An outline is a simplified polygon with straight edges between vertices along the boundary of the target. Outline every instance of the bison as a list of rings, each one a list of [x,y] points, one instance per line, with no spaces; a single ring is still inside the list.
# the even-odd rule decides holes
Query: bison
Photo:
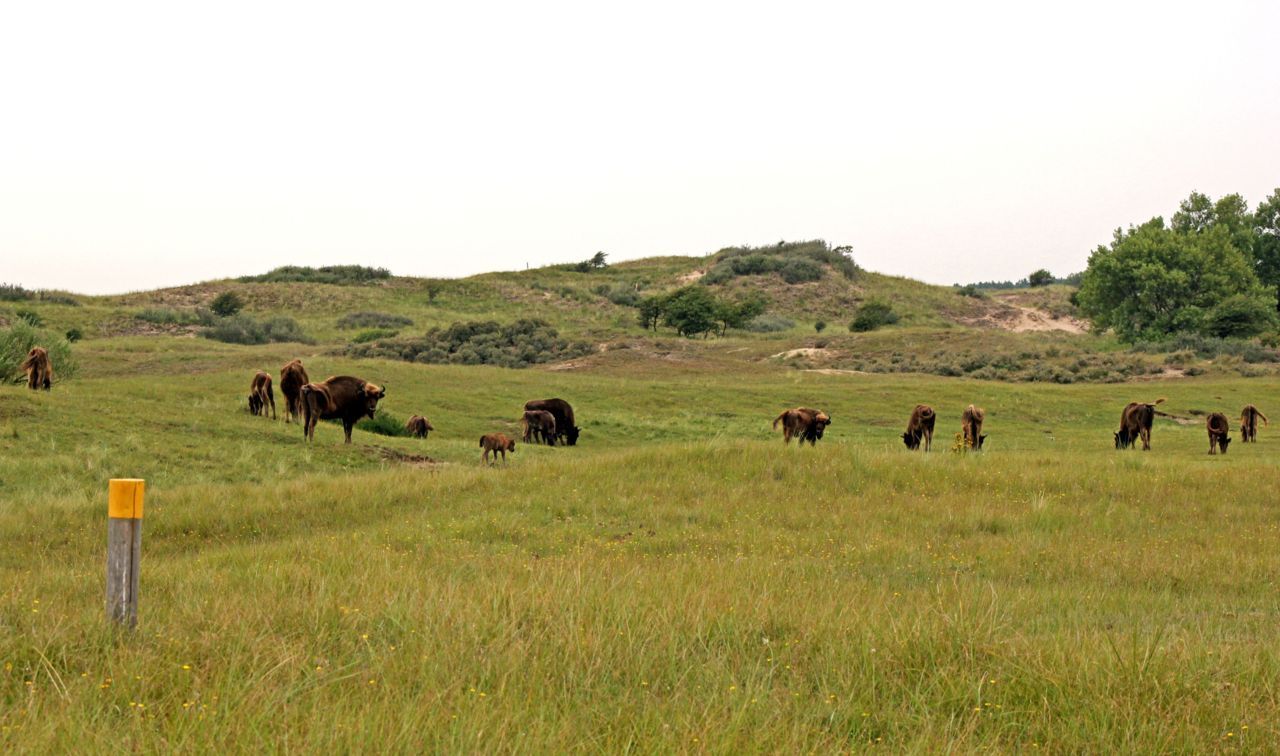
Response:
[[[1131,402],[1122,409],[1120,428],[1114,435],[1116,449],[1124,449],[1136,444],[1137,440],[1141,439],[1144,451],[1150,450],[1150,438],[1154,417],[1158,414],[1154,407],[1164,402],[1164,397],[1148,403]]]
[[[909,450],[918,450],[923,440],[924,451],[930,451],[936,416],[933,409],[927,405],[917,404],[910,417],[906,431],[902,435],[904,443]]]
[[[1241,418],[1241,439],[1243,443],[1256,442],[1257,422],[1260,417],[1264,425],[1268,424],[1267,418],[1253,404],[1248,404],[1242,409]]]
[[[523,414],[522,422],[523,426],[523,433],[522,440],[527,443],[531,441],[540,441],[549,445],[553,444],[556,438],[556,417],[546,410],[526,410]]]
[[[309,377],[300,360],[294,359],[282,367],[280,375],[280,387],[286,406],[286,422],[294,422],[304,417],[301,388],[309,382]]]
[[[524,411],[546,411],[553,416],[555,423],[555,430],[553,438],[548,443],[553,445],[558,440],[569,446],[575,446],[580,434],[580,430],[575,423],[574,411],[566,401],[556,398],[551,399],[529,401],[524,406]]]
[[[251,414],[267,416],[266,410],[269,405],[271,412],[271,419],[276,419],[274,396],[271,376],[264,371],[259,370],[254,376],[251,382],[251,388],[248,400]]]
[[[1209,440],[1209,454],[1216,454],[1219,449],[1224,455],[1231,440],[1229,433],[1229,422],[1226,416],[1219,412],[1213,412],[1206,419],[1206,424]]]
[[[500,433],[492,433],[481,436],[479,445],[482,449],[482,463],[488,463],[491,452],[495,463],[500,453],[505,465],[507,462],[506,455],[508,451],[515,453],[515,441]]]
[[[986,437],[982,433],[985,414],[983,409],[970,403],[962,414],[962,428],[964,449],[981,451]]]
[[[426,439],[429,432],[435,430],[431,424],[425,417],[418,415],[412,415],[406,423],[405,428],[412,437]]]
[[[351,431],[356,422],[363,417],[374,418],[378,401],[385,397],[386,389],[359,378],[348,376],[336,376],[319,383],[307,383],[301,389],[304,424],[304,439],[313,440],[315,427],[319,419],[342,419],[346,444],[351,444]]]
[[[47,391],[51,389],[53,378],[53,371],[47,350],[43,347],[35,346],[29,350],[28,355],[20,365],[20,370],[27,374],[27,387],[32,390],[43,389]]]
[[[802,407],[788,410],[779,415],[773,422],[773,429],[776,430],[780,421],[783,426],[784,442],[789,444],[793,437],[799,437],[801,446],[807,440],[811,446],[816,445],[816,441],[822,438],[826,427],[831,424],[831,417],[823,411]]]

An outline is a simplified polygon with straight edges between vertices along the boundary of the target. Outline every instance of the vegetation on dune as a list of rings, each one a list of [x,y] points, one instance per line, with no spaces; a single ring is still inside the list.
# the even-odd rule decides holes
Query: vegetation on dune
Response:
[[[377,328],[384,329],[394,329],[412,326],[414,321],[408,317],[389,313],[364,311],[349,313],[339,318],[337,322],[337,327],[344,330]]]
[[[523,319],[504,326],[494,321],[458,322],[446,328],[433,328],[422,336],[378,340],[367,343],[353,343],[344,350],[347,355],[360,358],[379,357],[431,364],[493,365],[518,368],[579,357],[594,351],[590,344],[563,339],[547,322],[536,319]]]
[[[863,332],[875,330],[881,327],[897,323],[900,318],[889,303],[881,300],[872,299],[867,301],[858,309],[858,313],[850,325],[850,330],[856,332]]]
[[[238,281],[248,283],[278,283],[297,282],[342,285],[364,285],[391,278],[391,273],[388,269],[356,265],[337,265],[320,267],[300,266],[281,266],[261,275],[239,277]]]
[[[824,240],[809,240],[798,242],[780,242],[773,246],[755,247],[748,246],[724,248],[714,255],[715,260],[700,281],[705,285],[721,284],[736,277],[776,274],[789,285],[822,279],[828,267],[848,278],[853,279],[859,271],[851,256],[851,248],[846,246],[833,248]]]
[[[277,342],[312,343],[295,320],[288,317],[278,316],[260,320],[244,314],[238,314],[228,317],[221,317],[216,319],[200,333],[203,337],[221,342],[244,345]]]
[[[77,371],[77,365],[72,355],[71,342],[68,338],[40,329],[23,319],[18,319],[7,328],[0,330],[0,384],[9,384],[23,376],[20,367],[33,347],[40,346],[48,351],[56,382],[74,377]]]

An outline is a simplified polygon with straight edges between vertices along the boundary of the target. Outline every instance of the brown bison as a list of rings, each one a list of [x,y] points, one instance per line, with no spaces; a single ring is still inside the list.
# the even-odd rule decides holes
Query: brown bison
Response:
[[[527,443],[540,441],[549,445],[553,444],[556,438],[556,421],[553,414],[545,410],[526,410],[522,416],[523,432],[522,440]]]
[[[252,379],[250,393],[248,398],[250,412],[254,415],[267,416],[267,408],[269,405],[272,419],[276,419],[274,396],[271,376],[264,371],[258,371]]]
[[[1158,414],[1155,407],[1164,402],[1165,398],[1161,398],[1149,403],[1129,402],[1122,411],[1120,428],[1114,435],[1116,449],[1124,449],[1135,445],[1140,438],[1144,450],[1150,450],[1150,438],[1154,417]]]
[[[553,416],[555,423],[554,437],[548,443],[553,445],[557,440],[569,446],[575,446],[580,434],[580,429],[576,426],[573,408],[566,401],[556,398],[551,399],[529,401],[524,406],[525,411],[547,411]]]
[[[280,387],[286,406],[286,422],[292,422],[303,419],[304,413],[301,388],[309,382],[309,377],[300,360],[294,359],[282,367],[280,375]]]
[[[20,370],[26,374],[28,388],[32,390],[51,390],[53,378],[53,371],[47,350],[42,347],[36,346],[31,348],[27,356],[20,365]]]
[[[1209,440],[1209,454],[1216,454],[1219,449],[1224,455],[1231,440],[1229,433],[1229,422],[1226,416],[1219,412],[1214,412],[1207,417],[1206,424]]]
[[[481,436],[479,445],[483,449],[482,456],[482,463],[489,463],[489,455],[493,453],[493,459],[495,463],[500,453],[505,465],[507,461],[506,456],[507,451],[514,453],[515,449],[515,441],[500,433],[492,433]]]
[[[406,423],[405,428],[413,437],[423,439],[427,438],[429,432],[435,430],[431,424],[425,417],[418,415],[412,415]]]
[[[774,419],[772,428],[776,430],[780,421],[783,426],[784,442],[789,444],[793,437],[799,437],[801,446],[807,440],[811,446],[816,445],[816,441],[822,438],[826,427],[832,423],[831,417],[823,411],[801,407],[785,411]]]
[[[385,397],[386,389],[358,378],[349,376],[336,376],[319,383],[307,383],[301,389],[304,425],[304,439],[313,440],[316,425],[319,419],[342,419],[346,443],[350,445],[352,428],[358,420],[366,416],[374,418],[378,401]]]
[[[936,416],[933,409],[927,405],[917,404],[910,417],[906,431],[902,435],[904,443],[909,450],[918,450],[923,440],[924,451],[930,451]]]
[[[1253,404],[1248,404],[1242,409],[1241,418],[1241,434],[1243,443],[1256,442],[1257,422],[1260,417],[1264,425],[1268,424],[1267,418]]]
[[[963,441],[965,450],[971,450],[981,451],[986,437],[982,432],[985,414],[983,409],[970,403],[962,414],[962,425]]]

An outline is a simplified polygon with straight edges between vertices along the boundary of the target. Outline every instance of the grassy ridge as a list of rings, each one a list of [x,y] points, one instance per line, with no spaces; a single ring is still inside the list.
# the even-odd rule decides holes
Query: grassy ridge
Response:
[[[1254,379],[1064,386],[792,371],[737,358],[735,344],[660,358],[623,349],[608,369],[549,371],[358,362],[302,351],[312,376],[351,372],[389,386],[384,408],[401,418],[420,411],[440,430],[425,441],[360,434],[345,448],[338,427],[322,427],[309,447],[297,427],[250,417],[242,410],[250,374],[299,354],[297,346],[234,347],[193,339],[133,338],[94,342],[78,351],[83,376],[47,394],[0,386],[0,543],[0,678],[0,749],[19,750],[390,750],[784,751],[850,749],[877,743],[899,749],[1208,750],[1230,743],[1265,752],[1280,745],[1280,643],[1275,579],[1280,527],[1274,492],[1280,434],[1263,428],[1261,444],[1209,458],[1203,424],[1158,420],[1152,453],[1112,451],[1111,435],[1124,402],[1166,395],[1175,414],[1266,405],[1275,385]],[[104,480],[125,474],[149,479],[140,634],[114,639],[101,622]],[[523,400],[557,394],[573,401],[585,434],[576,449],[520,447],[509,468],[481,469],[475,438],[490,430],[513,430]],[[965,403],[985,405],[990,449],[985,455],[907,454],[897,435],[917,400],[940,409],[937,449],[946,449]],[[784,447],[768,427],[773,415],[797,403],[825,407],[836,421],[817,449]]]

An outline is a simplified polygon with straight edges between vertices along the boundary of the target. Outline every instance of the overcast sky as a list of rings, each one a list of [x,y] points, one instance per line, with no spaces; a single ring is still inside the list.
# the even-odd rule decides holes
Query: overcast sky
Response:
[[[600,249],[616,260],[663,254],[701,255],[728,245],[819,237],[850,246],[863,267],[943,283],[1022,277],[1039,266],[1063,274],[1083,268],[1089,252],[1117,227],[1170,213],[1189,192],[1242,193],[1252,207],[1280,184],[1280,3],[1270,0],[1223,2],[734,2],[558,3],[109,3],[11,2],[0,6],[0,281],[94,293],[121,292],[264,271],[281,264],[369,264],[410,275],[450,276],[584,259]]]

